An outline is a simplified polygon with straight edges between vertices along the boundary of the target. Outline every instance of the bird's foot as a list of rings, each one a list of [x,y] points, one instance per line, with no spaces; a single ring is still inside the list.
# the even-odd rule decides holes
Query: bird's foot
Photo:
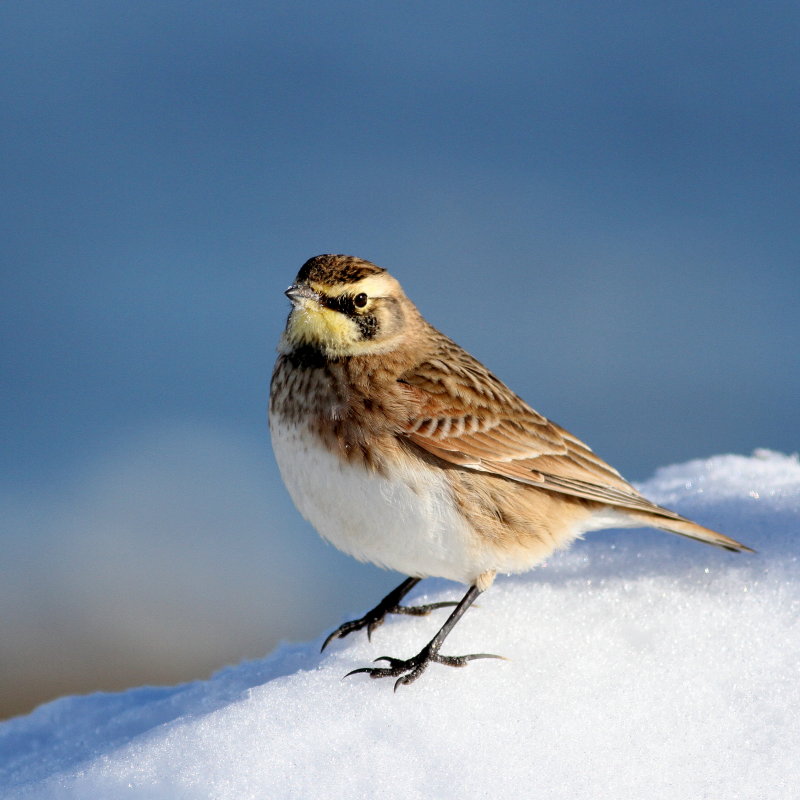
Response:
[[[457,602],[443,601],[417,606],[404,606],[397,604],[390,605],[382,603],[369,611],[361,618],[343,623],[327,637],[322,646],[321,652],[335,639],[342,638],[356,631],[366,628],[369,641],[372,633],[384,623],[387,614],[396,614],[416,616],[425,616],[437,609],[456,606]]]
[[[396,605],[392,608],[388,609],[386,613],[407,615],[416,616],[427,616],[434,610],[446,607],[454,607],[459,604],[454,601],[442,601],[416,606],[406,606]]]
[[[388,661],[389,667],[365,667],[356,669],[346,674],[345,678],[355,674],[362,673],[367,674],[372,678],[397,677],[394,686],[394,692],[401,685],[407,685],[415,681],[425,670],[430,663],[437,663],[453,667],[462,667],[467,665],[469,661],[486,658],[492,658],[503,659],[504,657],[492,654],[481,653],[458,656],[446,656],[438,654],[438,649],[432,641],[417,655],[405,660],[386,656],[380,657],[374,661]]]

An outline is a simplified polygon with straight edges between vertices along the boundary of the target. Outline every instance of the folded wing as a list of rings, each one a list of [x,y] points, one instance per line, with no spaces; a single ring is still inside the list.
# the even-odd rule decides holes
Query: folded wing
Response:
[[[412,442],[429,453],[451,464],[500,476],[543,489],[592,501],[624,511],[644,526],[649,525],[730,549],[749,549],[732,539],[691,522],[680,515],[650,502],[579,439],[535,411],[470,355],[446,339],[442,356],[427,359],[399,379],[412,410],[403,434]]]

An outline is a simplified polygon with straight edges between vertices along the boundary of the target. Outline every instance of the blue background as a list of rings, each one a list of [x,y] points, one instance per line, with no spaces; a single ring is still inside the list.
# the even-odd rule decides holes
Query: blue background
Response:
[[[282,291],[305,259],[322,251],[358,254],[392,270],[429,320],[480,358],[536,408],[582,437],[630,479],[646,479],[658,465],[724,452],[798,448],[800,250],[797,233],[800,192],[800,12],[796,3],[590,2],[234,2],[5,0],[0,6],[0,283],[3,544],[0,637],[0,713],[19,711],[53,694],[197,677],[222,664],[263,653],[281,639],[314,637],[375,600],[399,578],[351,561],[322,543],[291,507],[269,452],[265,407],[274,348],[288,309]]]

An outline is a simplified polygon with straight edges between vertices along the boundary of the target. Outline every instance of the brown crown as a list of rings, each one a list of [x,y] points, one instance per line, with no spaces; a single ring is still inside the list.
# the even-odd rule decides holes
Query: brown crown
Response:
[[[322,254],[314,257],[305,262],[298,273],[296,279],[297,283],[313,282],[328,285],[333,285],[341,283],[352,283],[371,275],[383,274],[385,270],[370,262],[353,256],[330,254]]]

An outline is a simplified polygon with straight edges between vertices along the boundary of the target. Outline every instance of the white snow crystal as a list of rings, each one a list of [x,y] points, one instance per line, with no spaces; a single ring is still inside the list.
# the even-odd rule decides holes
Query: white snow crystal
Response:
[[[392,693],[392,682],[341,676],[381,655],[407,656],[416,652],[442,623],[444,611],[428,618],[394,617],[375,633],[371,644],[362,632],[335,643],[320,655],[320,641],[282,648],[267,658],[223,670],[209,680],[171,688],[141,688],[122,693],[63,698],[0,726],[0,796],[15,798],[237,798],[493,798],[500,797],[593,798],[787,798],[800,786],[800,674],[798,531],[800,523],[800,464],[797,457],[759,451],[753,457],[721,456],[662,469],[640,489],[651,498],[757,548],[756,556],[734,554],[656,532],[596,533],[527,575],[499,579],[457,626],[443,649],[446,653],[493,652],[510,659],[475,661],[463,670],[432,665],[417,682]],[[438,600],[459,598],[464,587],[433,579],[422,584],[413,599]]]

